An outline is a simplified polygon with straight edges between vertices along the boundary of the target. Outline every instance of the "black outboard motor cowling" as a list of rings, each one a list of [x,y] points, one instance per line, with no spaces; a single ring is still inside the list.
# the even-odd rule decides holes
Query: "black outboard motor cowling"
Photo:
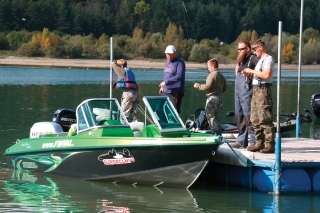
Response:
[[[311,107],[316,117],[320,117],[320,93],[316,93],[312,95],[311,98]]]
[[[76,123],[77,122],[76,117],[76,112],[73,110],[66,108],[58,108],[54,113],[52,118],[52,122],[54,122],[60,124],[64,132],[68,132],[71,125]]]

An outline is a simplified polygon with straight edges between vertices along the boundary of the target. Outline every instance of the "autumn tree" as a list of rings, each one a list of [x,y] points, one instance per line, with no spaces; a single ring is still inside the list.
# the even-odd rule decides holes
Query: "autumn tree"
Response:
[[[134,30],[132,40],[131,38],[131,42],[133,47],[134,52],[134,56],[136,57],[138,56],[137,51],[139,47],[143,42],[143,33],[142,29],[140,29],[136,27]]]
[[[40,32],[32,36],[31,40],[31,44],[36,46],[42,49],[42,50],[46,50],[50,48],[51,47],[58,46],[60,42],[60,38],[53,33],[51,32],[46,28],[44,28],[41,34],[41,32]]]
[[[179,28],[174,24],[170,22],[166,30],[166,32],[164,40],[167,45],[170,44],[177,46],[178,46],[179,41],[182,41],[184,37],[184,33],[182,28],[180,26]]]
[[[290,42],[286,45],[284,45],[284,47],[282,49],[283,62],[286,63],[291,63],[293,59],[293,56],[297,53],[294,50],[294,45]]]
[[[236,40],[237,42],[238,44],[238,42],[246,40],[247,41],[252,44],[253,43],[258,39],[258,34],[254,29],[253,31],[249,30],[247,31],[242,31]]]

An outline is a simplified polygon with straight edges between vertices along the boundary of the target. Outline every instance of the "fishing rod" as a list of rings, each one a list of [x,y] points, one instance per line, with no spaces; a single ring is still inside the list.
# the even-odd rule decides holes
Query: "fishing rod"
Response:
[[[143,106],[139,105],[139,110],[146,118],[149,122],[153,124],[154,123],[152,119],[142,107]]]
[[[198,40],[193,27],[190,19],[185,5],[183,1],[181,1],[187,16],[189,22],[193,33],[196,40],[197,42]],[[187,24],[186,22],[186,28],[188,33],[188,31]],[[189,38],[189,35],[188,36]]]
[[[199,42],[198,43],[198,39],[194,30],[194,28],[189,16],[188,13],[185,3],[182,0],[181,2],[183,7],[186,15],[184,16],[188,18],[188,23],[189,21],[192,31],[192,32],[195,38],[196,44],[198,46],[196,46],[198,50],[196,51],[200,52],[198,53],[201,58],[202,60],[202,62],[206,62],[208,56],[205,57],[204,54],[199,54],[201,52],[201,46]],[[188,24],[186,20],[186,19],[185,17],[185,22],[187,33],[187,37],[190,38],[188,30]],[[196,47],[192,47],[192,49],[194,48]]]

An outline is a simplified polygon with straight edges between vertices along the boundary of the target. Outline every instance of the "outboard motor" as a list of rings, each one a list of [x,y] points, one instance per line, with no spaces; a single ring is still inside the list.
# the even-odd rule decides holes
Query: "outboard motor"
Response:
[[[64,132],[68,132],[69,130],[71,125],[76,123],[77,122],[76,117],[76,112],[73,110],[66,108],[58,108],[54,113],[52,118],[52,122],[54,122],[60,124]]]
[[[320,117],[320,93],[315,93],[317,94],[313,94],[311,97],[311,107],[316,117]]]

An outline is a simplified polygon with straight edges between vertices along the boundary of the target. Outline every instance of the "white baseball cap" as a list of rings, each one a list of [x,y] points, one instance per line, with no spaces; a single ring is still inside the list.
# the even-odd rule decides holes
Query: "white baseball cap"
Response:
[[[176,52],[176,48],[172,45],[168,45],[166,48],[165,53],[172,54]]]

